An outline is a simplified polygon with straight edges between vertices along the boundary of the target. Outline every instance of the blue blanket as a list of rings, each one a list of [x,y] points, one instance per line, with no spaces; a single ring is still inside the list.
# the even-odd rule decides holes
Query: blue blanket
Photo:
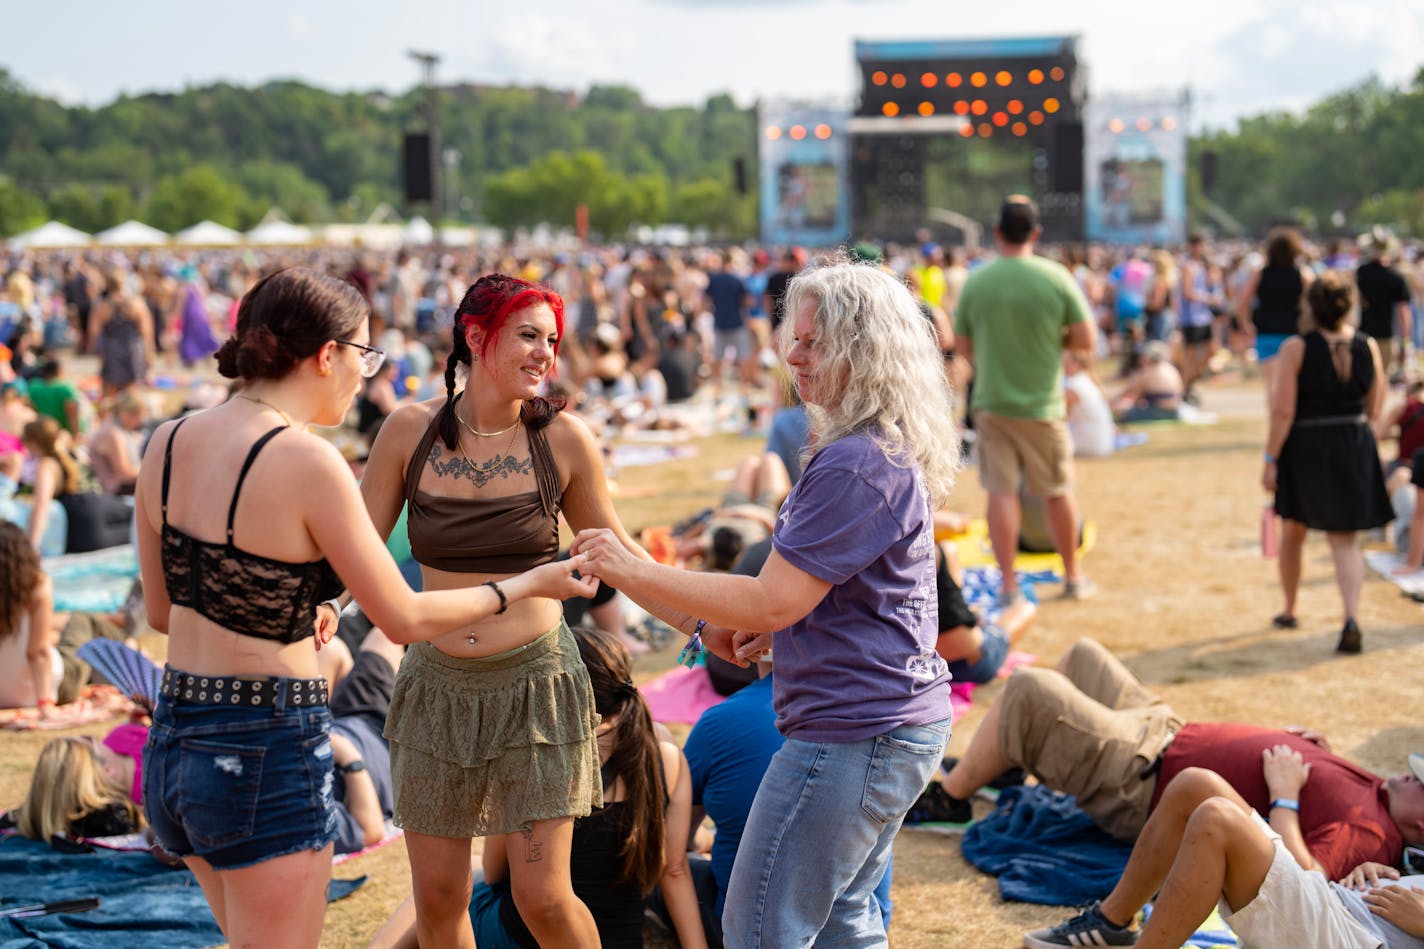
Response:
[[[1074,798],[1034,785],[1009,787],[1000,793],[994,812],[969,827],[962,840],[962,854],[974,867],[998,877],[1003,900],[1053,905],[1075,906],[1105,897],[1124,871],[1131,848],[1107,835],[1078,807]]]
[[[86,854],[62,854],[41,843],[16,836],[0,837],[0,910],[12,906],[98,896],[102,904],[96,909],[80,913],[0,920],[0,949],[148,949],[152,947],[195,947],[219,945],[226,942],[193,875],[189,871],[168,869],[146,852],[98,851]],[[331,882],[327,898],[340,899],[364,884],[365,876],[355,880]]]

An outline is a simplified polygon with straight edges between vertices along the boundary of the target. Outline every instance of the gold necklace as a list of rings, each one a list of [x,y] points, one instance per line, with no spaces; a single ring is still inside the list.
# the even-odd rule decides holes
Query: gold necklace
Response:
[[[517,420],[511,428],[516,429],[509,442],[503,452],[498,452],[486,463],[482,465],[473,462],[463,448],[463,441],[456,439],[461,453],[469,464],[480,472],[485,473],[489,472],[502,460],[504,456],[509,454],[518,435],[517,429],[521,420]],[[509,431],[509,428],[502,431]]]
[[[258,397],[242,393],[238,393],[238,397],[250,402],[262,405],[274,411],[281,416],[289,427],[298,427],[296,424],[284,410],[277,406]],[[305,430],[306,425],[299,426]]]
[[[522,417],[522,411],[517,415],[514,423],[508,427],[495,432],[487,433],[479,431],[470,425],[459,413],[459,404],[455,408],[455,416],[462,426],[472,434],[478,437],[496,437],[510,431],[515,428],[520,424]],[[463,392],[460,401],[463,402]]]

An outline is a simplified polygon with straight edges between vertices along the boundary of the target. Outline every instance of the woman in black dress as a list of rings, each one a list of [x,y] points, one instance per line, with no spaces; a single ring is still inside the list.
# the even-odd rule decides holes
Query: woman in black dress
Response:
[[[1337,652],[1353,653],[1361,650],[1361,634],[1355,618],[1365,568],[1355,533],[1384,525],[1393,517],[1371,426],[1378,419],[1388,390],[1375,341],[1359,333],[1346,318],[1354,303],[1353,287],[1343,275],[1330,271],[1310,285],[1306,298],[1316,329],[1285,340],[1280,349],[1281,366],[1275,375],[1262,485],[1275,493],[1275,510],[1283,519],[1279,566],[1285,609],[1273,621],[1278,628],[1294,628],[1304,542],[1308,528],[1327,531],[1345,617]]]

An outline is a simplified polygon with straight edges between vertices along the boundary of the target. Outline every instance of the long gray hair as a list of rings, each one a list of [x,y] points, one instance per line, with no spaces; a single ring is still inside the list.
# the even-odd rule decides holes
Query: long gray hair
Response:
[[[954,424],[952,395],[933,327],[902,282],[874,266],[837,260],[817,264],[794,277],[788,289],[778,343],[783,362],[792,342],[794,318],[807,300],[815,301],[820,365],[818,372],[833,381],[840,396],[833,406],[807,405],[813,435],[806,460],[828,444],[862,429],[870,433],[893,464],[918,467],[934,507],[946,504],[959,466],[959,444]]]

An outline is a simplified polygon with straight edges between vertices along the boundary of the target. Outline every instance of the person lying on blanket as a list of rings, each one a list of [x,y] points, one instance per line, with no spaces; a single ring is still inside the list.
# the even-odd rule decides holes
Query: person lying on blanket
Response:
[[[1363,862],[1337,883],[1332,883],[1311,852],[1302,846],[1294,810],[1315,778],[1302,753],[1282,744],[1264,752],[1262,772],[1274,804],[1269,825],[1248,801],[1219,775],[1201,768],[1184,769],[1171,780],[1138,839],[1122,877],[1106,899],[1059,925],[1026,934],[1024,945],[1030,949],[1076,946],[1136,946],[1140,949],[1178,949],[1219,904],[1222,917],[1245,945],[1308,949],[1424,949],[1424,875],[1401,881],[1397,870],[1373,861]],[[1394,807],[1414,823],[1424,816],[1424,788],[1416,774],[1390,781],[1406,786],[1394,794]],[[1141,932],[1127,926],[1154,892],[1159,896]],[[1424,756],[1410,755],[1411,769],[1424,773]]]
[[[1010,767],[1022,767],[1050,788],[1076,795],[1079,805],[1109,834],[1128,843],[1138,838],[1169,781],[1187,769],[1208,768],[1262,815],[1289,843],[1293,853],[1306,854],[1330,879],[1339,879],[1366,860],[1389,865],[1397,863],[1404,846],[1424,844],[1424,786],[1411,774],[1385,780],[1332,753],[1321,735],[1302,729],[1272,729],[1237,723],[1189,723],[1149,691],[1107,649],[1091,639],[1081,640],[1066,652],[1057,669],[1017,668],[981,723],[964,757],[937,783],[932,783],[916,805],[953,811],[974,792]],[[1294,809],[1273,806],[1276,797],[1262,766],[1263,756],[1278,745],[1294,750],[1310,767],[1311,779]]]
[[[101,739],[90,736],[55,737],[42,749],[23,804],[0,816],[0,827],[15,827],[22,835],[38,840],[105,837],[136,833],[144,827],[141,809],[143,785],[142,753],[148,734],[148,727],[132,722],[119,725]],[[383,840],[392,802],[389,750],[382,734],[402,650],[377,629],[370,630],[348,671],[337,683],[330,700],[333,722],[330,736],[335,779],[333,789],[338,830],[335,853],[356,852]]]

